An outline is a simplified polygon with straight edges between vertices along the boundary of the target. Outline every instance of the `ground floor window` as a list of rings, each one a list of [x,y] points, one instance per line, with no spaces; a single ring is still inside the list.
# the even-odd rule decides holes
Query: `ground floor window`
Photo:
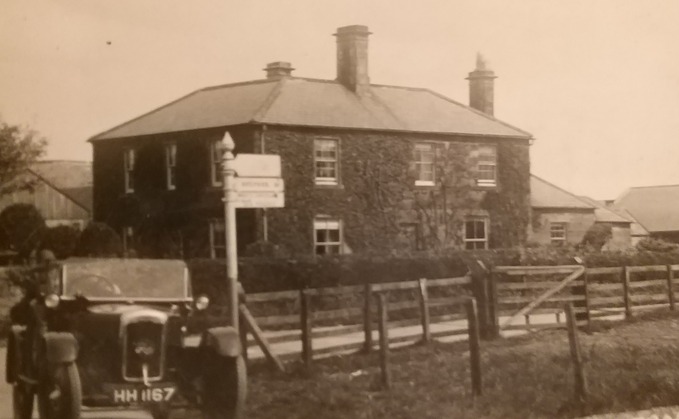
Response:
[[[567,223],[559,222],[554,222],[550,224],[550,240],[553,245],[562,245],[566,243],[567,231]]]
[[[341,253],[342,240],[341,233],[341,223],[339,219],[323,218],[314,219],[314,242],[315,254],[320,255],[333,254],[337,254]]]
[[[209,225],[210,257],[213,259],[222,258],[226,258],[226,246],[225,227],[224,220],[218,219],[214,219],[209,221]]]
[[[465,249],[471,250],[488,249],[488,220],[484,218],[473,218],[465,221],[464,230],[464,237]]]

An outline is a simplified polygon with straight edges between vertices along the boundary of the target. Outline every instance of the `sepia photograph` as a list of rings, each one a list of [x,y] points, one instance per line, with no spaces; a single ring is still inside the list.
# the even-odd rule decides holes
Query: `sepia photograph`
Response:
[[[679,144],[679,2],[672,0],[361,0],[203,0],[191,3],[172,0],[1,0],[0,11],[0,419],[445,419],[679,419]]]

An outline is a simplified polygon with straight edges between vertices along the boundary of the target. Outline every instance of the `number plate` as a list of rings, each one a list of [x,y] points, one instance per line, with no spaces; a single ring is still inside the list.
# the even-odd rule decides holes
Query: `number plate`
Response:
[[[116,404],[133,404],[152,403],[167,402],[171,400],[176,391],[176,387],[169,385],[159,385],[161,386],[147,387],[125,386],[111,386],[108,391],[112,401]]]

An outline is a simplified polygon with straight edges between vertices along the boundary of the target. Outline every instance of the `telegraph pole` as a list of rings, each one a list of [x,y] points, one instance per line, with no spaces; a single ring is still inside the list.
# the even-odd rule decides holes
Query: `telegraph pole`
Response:
[[[239,323],[238,318],[239,303],[238,288],[238,268],[236,222],[235,181],[236,172],[233,166],[235,158],[233,152],[235,144],[229,132],[226,131],[222,140],[221,146],[223,154],[222,159],[223,189],[224,195],[223,199],[224,207],[226,250],[227,279],[228,283],[230,319],[230,325],[238,332]]]

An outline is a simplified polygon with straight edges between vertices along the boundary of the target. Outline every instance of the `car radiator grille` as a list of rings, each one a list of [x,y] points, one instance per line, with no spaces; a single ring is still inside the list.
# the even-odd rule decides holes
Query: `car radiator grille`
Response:
[[[162,379],[164,366],[165,350],[165,344],[164,340],[165,332],[165,324],[149,321],[140,321],[131,323],[126,326],[126,335],[124,351],[125,362],[123,371],[125,380],[140,381],[143,379],[143,365],[146,364],[148,369],[148,380],[155,381]]]

